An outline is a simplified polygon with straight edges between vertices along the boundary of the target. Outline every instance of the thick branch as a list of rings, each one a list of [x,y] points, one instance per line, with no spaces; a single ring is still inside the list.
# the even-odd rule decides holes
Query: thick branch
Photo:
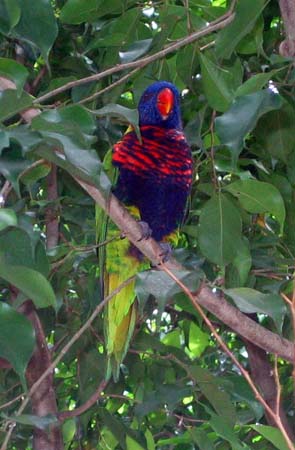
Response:
[[[268,352],[274,353],[288,361],[293,362],[294,347],[291,342],[266,329],[249,318],[242,313],[235,307],[231,305],[223,298],[215,294],[207,287],[203,287],[198,294],[198,302],[209,311],[238,334],[254,344]],[[113,195],[107,197],[94,186],[80,179],[74,178],[86,191],[108,214],[113,221],[135,246],[155,265],[160,264],[162,249],[154,239],[140,240],[142,233],[141,227],[119,202]],[[171,269],[181,269],[181,266],[175,261],[169,261],[166,266]],[[26,114],[33,111],[33,116],[37,110],[27,110]],[[12,88],[9,85],[4,88]]]
[[[231,305],[223,298],[213,293],[209,287],[202,287],[197,297],[197,301],[204,307],[237,333],[264,350],[273,353],[293,363],[293,356],[294,348],[291,342],[268,330],[246,316],[235,307]],[[98,189],[86,182],[76,178],[76,180],[101,207],[106,210],[112,220],[126,235],[131,242],[155,265],[160,264],[162,250],[158,243],[152,239],[144,240],[139,241],[141,234],[141,229],[138,223],[129,214],[114,196],[110,196],[107,200]],[[170,261],[165,265],[171,269],[179,269],[181,268],[176,261]]]
[[[281,42],[279,50],[281,55],[288,57],[295,57],[295,4],[294,0],[279,0],[280,9],[283,20],[285,30],[286,38],[285,40]]]
[[[51,363],[51,355],[48,348],[42,325],[35,309],[32,303],[27,301],[22,307],[22,311],[34,326],[36,338],[36,348],[27,368],[26,375],[26,379],[30,389]],[[38,390],[33,393],[31,397],[32,411],[33,414],[40,417],[50,415],[57,415],[57,407],[53,379],[53,372],[51,371],[40,385]],[[35,426],[33,436],[33,450],[63,450],[63,444],[62,435],[59,426],[52,426],[49,431],[40,429]]]
[[[259,388],[265,400],[272,410],[276,411],[277,393],[277,388],[272,367],[269,361],[267,353],[253,344],[246,341],[245,343],[249,358],[249,363],[251,370],[251,376],[255,383]],[[295,442],[295,435],[289,423],[285,412],[280,401],[278,413],[282,423],[291,440]],[[276,426],[276,423],[266,410],[266,417],[269,425]]]
[[[26,301],[19,310],[31,321],[35,331],[36,341],[36,348],[26,370],[26,379],[29,387],[32,387],[35,383],[51,364],[51,355],[48,348],[42,325],[34,306],[30,301]],[[57,415],[57,407],[53,379],[53,373],[51,370],[47,375],[36,391],[31,395],[32,413],[38,416]],[[62,450],[63,446],[63,440],[60,427],[56,426],[47,431],[35,427],[33,434],[33,446],[34,450]],[[52,211],[50,218],[47,211],[47,221],[46,219],[48,237],[47,248],[57,245],[58,233],[58,223],[56,218],[52,218]],[[51,171],[48,182],[49,200],[54,200],[57,198],[56,177],[56,166]],[[29,123],[36,115],[40,114],[40,110],[34,109],[30,109],[22,112],[22,116],[25,121]],[[0,89],[15,89],[15,85],[10,81],[0,76]]]

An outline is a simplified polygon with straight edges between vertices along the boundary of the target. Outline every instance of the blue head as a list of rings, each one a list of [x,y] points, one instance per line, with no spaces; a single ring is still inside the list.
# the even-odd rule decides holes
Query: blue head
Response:
[[[170,129],[182,129],[182,126],[180,114],[180,96],[176,87],[171,83],[164,81],[160,81],[154,83],[147,88],[142,95],[138,105],[139,117],[139,126],[147,125],[158,126]]]

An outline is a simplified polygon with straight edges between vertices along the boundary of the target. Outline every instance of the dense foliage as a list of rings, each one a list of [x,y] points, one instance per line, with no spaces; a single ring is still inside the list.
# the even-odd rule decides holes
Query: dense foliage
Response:
[[[224,0],[176,0],[148,2],[109,0],[0,0],[0,171],[0,357],[0,402],[3,424],[0,434],[4,449],[32,449],[32,435],[36,450],[63,449],[61,444],[39,444],[57,429],[57,411],[69,413],[59,416],[65,449],[144,449],[257,450],[290,448],[274,420],[269,416],[228,354],[222,350],[187,296],[162,272],[154,270],[138,275],[137,289],[141,311],[138,326],[118,383],[103,384],[105,372],[104,337],[101,312],[82,334],[76,334],[101,302],[94,199],[76,182],[77,178],[91,184],[107,197],[111,186],[103,171],[103,161],[108,150],[122,135],[128,123],[136,124],[136,108],[141,92],[153,81],[163,79],[174,82],[182,94],[182,114],[185,131],[195,159],[195,176],[187,218],[183,226],[183,244],[173,255],[185,267],[177,274],[190,289],[197,290],[200,279],[214,289],[216,302],[220,295],[263,327],[288,340],[291,347],[294,339],[295,313],[293,282],[295,243],[295,116],[293,59],[279,54],[279,46],[285,36],[278,3],[274,0],[237,0],[234,19],[216,32],[209,32],[186,46],[182,39],[223,16],[231,5]],[[215,328],[239,362],[252,376],[253,382],[281,421],[288,436],[294,439],[294,387],[291,361],[267,352],[273,347],[255,347],[255,336],[250,342],[228,328],[218,317],[208,314]],[[44,399],[33,397],[24,410],[19,410],[22,396],[45,370],[73,335],[77,338],[55,367],[52,395],[56,397],[57,409],[52,404],[39,408]],[[43,359],[38,356],[27,365],[37,344],[38,355],[45,349],[43,332],[50,351]],[[86,403],[96,391],[99,399],[75,414],[75,409]],[[76,81],[99,73],[104,74],[81,84]],[[8,440],[9,423],[17,423]],[[168,52],[169,45],[177,41],[179,47]],[[283,352],[287,341],[279,341]],[[71,82],[67,89],[54,90]],[[148,62],[145,58],[149,55],[157,55]],[[275,409],[280,399],[281,411]],[[51,387],[48,379],[45,390]]]

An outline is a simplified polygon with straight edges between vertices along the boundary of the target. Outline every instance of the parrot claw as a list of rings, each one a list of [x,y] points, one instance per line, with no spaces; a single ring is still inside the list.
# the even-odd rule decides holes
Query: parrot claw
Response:
[[[170,258],[172,254],[172,248],[170,244],[166,242],[160,242],[159,244],[162,250],[162,253],[158,256],[162,257],[162,262],[167,262]]]
[[[138,240],[138,242],[142,240],[145,240],[150,238],[152,234],[152,229],[150,228],[148,223],[143,221],[138,221],[139,226],[140,224],[142,235],[141,233],[141,237]]]

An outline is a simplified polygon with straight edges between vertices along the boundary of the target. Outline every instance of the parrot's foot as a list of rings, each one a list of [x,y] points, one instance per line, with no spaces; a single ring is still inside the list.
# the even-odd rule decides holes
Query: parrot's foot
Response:
[[[145,240],[151,237],[152,233],[152,229],[150,228],[148,223],[143,221],[138,221],[139,226],[140,224],[141,230],[141,236],[138,240],[138,241]]]
[[[141,231],[141,236],[138,240],[138,242],[150,238],[152,234],[152,230],[149,226],[147,222],[142,221],[138,221],[136,222],[140,225]],[[123,231],[120,235],[120,239],[125,239],[126,237],[126,235]]]
[[[161,259],[162,257],[162,262],[167,262],[171,256],[172,254],[172,248],[170,244],[166,242],[160,242],[159,244],[162,250],[162,252],[160,255]]]

